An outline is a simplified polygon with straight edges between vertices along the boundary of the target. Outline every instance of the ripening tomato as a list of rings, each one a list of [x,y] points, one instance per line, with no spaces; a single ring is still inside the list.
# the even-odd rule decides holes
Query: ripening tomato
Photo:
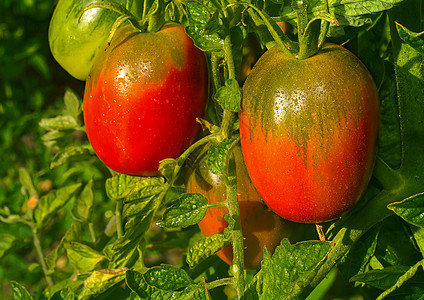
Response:
[[[119,17],[118,13],[108,9],[102,8],[95,8],[88,10],[81,16],[82,11],[88,6],[93,3],[98,2],[98,0],[59,0],[50,21],[49,32],[49,42],[51,51],[53,56],[60,65],[72,76],[80,80],[85,80],[92,65],[92,62],[97,52],[109,36],[110,31],[114,23]],[[134,1],[130,10],[134,15],[138,16],[138,8],[136,5],[139,1]],[[112,0],[112,2],[125,6],[126,0]]]
[[[178,157],[197,137],[200,131],[200,126],[195,119],[204,117],[208,93],[208,72],[205,54],[196,48],[181,26],[169,26],[155,33],[140,33],[129,25],[119,28],[107,50],[99,52],[87,79],[83,105],[85,125],[89,141],[99,158],[110,168],[120,173],[131,175],[149,176],[158,174],[159,163],[162,159]]]
[[[279,245],[282,238],[292,238],[296,224],[292,223],[281,218],[266,207],[251,181],[247,172],[244,162],[240,146],[234,148],[235,163],[237,178],[237,187],[241,224],[244,239],[245,254],[244,259],[246,269],[258,269],[263,258],[263,248],[266,246],[269,251],[274,252],[275,248]],[[220,175],[216,175],[211,172],[206,165],[208,146],[206,146],[195,158],[189,161],[190,171],[187,182],[187,191],[191,193],[199,193],[204,195],[208,199],[209,203],[214,203],[226,201],[226,184],[221,180]],[[208,209],[207,213],[203,220],[198,224],[201,231],[206,237],[223,231],[229,224],[223,219],[228,212],[228,207],[213,207]],[[217,253],[220,258],[228,264],[232,264],[232,246],[229,244]]]
[[[281,217],[297,222],[323,222],[337,218],[353,207],[363,193],[371,177],[376,154],[379,123],[379,107],[378,96],[374,82],[370,74],[360,60],[347,50],[337,45],[327,44],[316,55],[303,60],[297,59],[283,52],[279,47],[275,47],[266,52],[259,60],[248,77],[243,87],[242,111],[239,113],[242,149],[248,171],[253,183],[268,206]]]

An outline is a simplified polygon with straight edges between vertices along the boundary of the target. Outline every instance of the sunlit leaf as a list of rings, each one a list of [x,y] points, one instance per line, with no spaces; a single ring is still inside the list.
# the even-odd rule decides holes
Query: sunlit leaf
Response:
[[[89,146],[80,146],[72,145],[60,150],[54,157],[51,162],[50,167],[53,168],[57,167],[66,163],[70,163],[75,162],[87,160],[92,155],[90,149],[92,148]]]
[[[215,94],[215,98],[222,107],[233,112],[239,112],[240,110],[241,94],[241,90],[239,85],[237,81],[233,79],[226,80],[225,86],[220,87]]]
[[[125,279],[125,274],[127,270],[125,267],[120,269],[107,269],[98,271],[94,271],[84,282],[84,288],[78,298],[82,300],[91,299],[91,297],[98,295],[106,291],[110,288],[119,283]]]
[[[77,220],[81,222],[88,222],[91,218],[93,210],[94,198],[93,183],[93,179],[91,179],[84,188],[80,195],[75,199],[72,210],[72,216]]]
[[[65,187],[55,190],[44,196],[40,200],[38,204],[35,208],[33,212],[33,217],[36,223],[38,228],[41,228],[50,217],[51,217],[69,201],[72,197],[74,193],[82,184],[75,184],[70,186]]]
[[[388,206],[388,208],[395,212],[398,215],[408,222],[419,227],[424,228],[424,192],[419,194],[415,195],[404,200],[400,202],[393,203]]]
[[[295,286],[301,282],[306,280],[317,267],[324,261],[332,247],[331,242],[315,241],[300,242],[293,245],[286,239],[283,239],[280,245],[276,249],[272,257],[267,250],[264,254],[264,259],[262,263],[263,279],[263,293],[261,299],[280,299],[288,296],[293,290]]]
[[[65,243],[65,247],[67,254],[67,256],[70,262],[75,268],[81,272],[85,272],[94,270],[102,261],[106,260],[106,257],[93,249],[83,244],[75,242],[69,242]]]
[[[187,261],[188,265],[192,268],[210,256],[214,254],[220,250],[227,245],[230,241],[230,236],[223,233],[220,233],[205,237],[197,242],[192,246],[188,249],[186,261]]]
[[[16,281],[13,281],[9,284],[11,284],[11,286],[13,294],[13,299],[16,300],[32,300],[33,298],[29,293],[27,289]]]
[[[197,224],[202,220],[206,213],[208,208],[208,201],[206,197],[200,194],[188,193],[189,194],[184,194],[176,200],[176,202],[169,208],[165,212],[162,219],[159,223],[159,225],[167,228],[184,227]]]

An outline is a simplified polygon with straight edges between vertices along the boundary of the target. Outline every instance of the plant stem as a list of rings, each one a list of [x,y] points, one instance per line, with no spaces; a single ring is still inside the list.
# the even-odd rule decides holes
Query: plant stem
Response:
[[[385,189],[389,189],[392,190],[396,188],[401,187],[404,183],[404,181],[400,173],[395,170],[394,170],[389,166],[378,156],[377,156],[374,169],[373,171],[373,175],[382,185]]]
[[[118,239],[122,237],[123,235],[123,229],[122,218],[123,202],[120,200],[118,200],[116,206],[115,214],[116,218],[116,222],[117,234]]]
[[[224,279],[220,279],[210,282],[206,283],[206,286],[208,290],[210,290],[217,287],[225,285],[229,285],[234,284],[234,278],[222,278]]]
[[[232,46],[231,35],[229,34],[227,34],[224,40],[224,56],[226,63],[228,71],[228,78],[231,79],[236,79],[235,69],[233,57],[232,52]]]
[[[31,224],[32,231],[33,235],[34,245],[36,249],[37,254],[45,276],[46,281],[48,286],[53,286],[53,282],[51,278],[48,274],[48,270],[44,257],[43,251],[41,245],[35,225]]]
[[[219,72],[219,66],[220,58],[216,53],[212,53],[211,62],[211,69],[213,84],[215,91],[218,90],[221,85],[221,82]]]
[[[238,201],[237,185],[236,174],[236,168],[230,164],[229,167],[229,177],[230,179],[227,185],[227,199],[229,212],[230,216],[234,219],[235,223],[232,233],[233,257],[233,269],[234,281],[236,288],[238,299],[240,299],[244,291],[244,254],[243,233],[242,235],[240,216]]]
[[[265,24],[269,32],[276,43],[281,49],[282,51],[291,56],[293,56],[293,53],[288,49],[296,49],[296,45],[284,34],[280,36],[269,21],[267,17],[263,12],[253,5],[249,5],[247,6],[251,9],[248,10],[249,14],[253,14],[252,11],[256,12],[258,14]]]
[[[96,236],[93,224],[91,221],[89,224],[88,222],[88,225],[92,241],[94,244],[96,241]]]

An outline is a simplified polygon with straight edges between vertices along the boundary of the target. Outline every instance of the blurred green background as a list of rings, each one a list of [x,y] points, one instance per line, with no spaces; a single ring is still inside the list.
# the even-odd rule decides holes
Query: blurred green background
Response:
[[[25,211],[28,197],[22,189],[19,178],[19,168],[25,168],[29,172],[38,190],[45,193],[63,183],[65,171],[60,169],[53,171],[48,170],[51,157],[51,152],[43,144],[42,135],[46,132],[37,125],[41,119],[51,117],[60,114],[63,110],[63,96],[66,88],[71,88],[82,97],[84,83],[73,78],[64,71],[55,61],[50,52],[48,41],[48,25],[57,0],[0,0],[0,209],[9,208],[12,213],[21,213]],[[24,243],[8,250],[7,257],[2,250],[2,242],[0,239],[0,295],[9,294],[10,289],[9,281],[14,280],[29,284],[37,282],[43,276],[40,266],[36,264],[37,258],[32,250],[31,232],[27,226],[11,225],[0,222],[0,234],[7,233],[15,235]],[[28,260],[36,263],[28,268]]]

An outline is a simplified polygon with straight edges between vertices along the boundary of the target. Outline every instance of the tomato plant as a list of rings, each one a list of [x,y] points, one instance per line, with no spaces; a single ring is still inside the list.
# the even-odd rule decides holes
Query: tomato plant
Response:
[[[1,1],[0,15],[9,15],[4,36],[9,43],[0,43],[0,62],[12,67],[24,56],[17,73],[10,68],[0,68],[1,85],[8,100],[0,105],[0,115],[9,115],[0,132],[7,148],[11,140],[25,144],[29,153],[40,141],[25,133],[21,138],[11,139],[10,129],[23,126],[9,126],[10,120],[38,122],[45,132],[35,151],[45,156],[39,161],[19,159],[19,164],[10,163],[0,179],[1,187],[19,187],[13,194],[22,193],[22,197],[0,199],[0,276],[3,298],[30,299],[354,299],[420,299],[424,292],[424,221],[423,121],[424,75],[422,0],[296,1],[254,0],[250,1],[156,0],[115,2],[107,0],[92,3],[81,10],[117,13],[117,23],[104,31],[112,43],[98,52],[86,84],[86,93],[67,90],[62,103],[44,102],[31,107],[31,116],[20,115],[25,107],[17,105],[21,86],[26,92],[41,81],[23,78],[11,85],[10,78],[25,72],[28,62],[44,75],[49,67],[36,52],[31,33],[21,34],[37,16],[13,18],[26,5],[36,12],[33,0]],[[295,230],[286,232],[291,221],[280,223],[270,207],[298,221],[323,223],[294,224]],[[257,228],[269,227],[273,242],[268,244]],[[142,16],[136,17],[125,8],[142,4]],[[262,192],[269,205],[266,209],[251,183]],[[240,159],[239,138],[251,182]],[[110,161],[119,172],[107,169],[99,158]],[[52,156],[50,166],[43,165],[49,152]],[[11,184],[17,172],[21,183]],[[150,166],[143,161],[155,155]],[[26,45],[22,51],[14,52],[18,45]],[[29,99],[38,99],[42,88]],[[275,191],[270,202],[265,194]],[[22,27],[16,20],[26,21]]]
[[[321,51],[311,57],[301,60],[287,54],[277,46],[266,52],[257,63],[248,77],[243,87],[243,99],[240,120],[241,142],[248,170],[254,184],[270,208],[284,218],[298,222],[321,222],[335,219],[351,208],[361,197],[371,177],[376,154],[379,123],[379,108],[378,95],[373,79],[363,64],[347,50],[335,45],[325,45]]]
[[[251,181],[245,166],[240,146],[238,146],[233,149],[237,179],[237,183],[238,203],[240,211],[240,218],[244,239],[245,254],[244,259],[246,269],[258,269],[263,258],[263,248],[266,247],[271,253],[283,238],[290,238],[295,227],[294,224],[279,217],[266,207]],[[226,185],[219,175],[212,173],[207,166],[207,152],[209,148],[206,146],[195,158],[189,161],[189,163],[192,169],[187,181],[187,192],[194,193],[200,193],[207,197],[210,204],[226,201]],[[210,236],[219,232],[223,232],[228,225],[224,218],[228,211],[227,206],[209,207],[207,214],[198,224],[201,231],[205,236]],[[232,250],[231,245],[227,245],[216,254],[228,264],[232,264]]]
[[[195,119],[204,117],[208,91],[208,71],[204,54],[196,48],[181,26],[173,26],[167,27],[156,33],[139,33],[129,25],[118,30],[107,50],[100,53],[95,59],[92,70],[88,76],[84,98],[84,119],[89,140],[99,158],[110,168],[121,173],[133,175],[157,175],[160,160],[171,157],[176,158],[193,142],[200,132],[200,126]]]
[[[70,74],[74,77],[80,80],[85,80],[90,70],[94,57],[110,34],[112,27],[119,16],[119,13],[103,8],[93,8],[83,12],[89,5],[98,2],[95,0],[59,0],[51,19],[49,29],[49,41],[51,52],[58,63]],[[138,7],[135,0],[134,4],[131,8],[131,12],[138,16]],[[125,5],[126,1],[120,0],[114,0],[114,2],[121,5]]]

